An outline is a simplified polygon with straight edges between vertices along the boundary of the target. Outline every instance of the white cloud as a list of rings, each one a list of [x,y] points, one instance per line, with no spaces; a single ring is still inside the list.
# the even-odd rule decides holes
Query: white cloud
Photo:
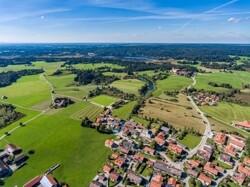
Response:
[[[230,18],[226,21],[233,23],[238,23],[242,20],[237,18],[232,17]]]

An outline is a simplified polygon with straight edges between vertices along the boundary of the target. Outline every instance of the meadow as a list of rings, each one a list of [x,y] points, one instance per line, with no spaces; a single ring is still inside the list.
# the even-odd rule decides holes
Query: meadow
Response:
[[[157,80],[156,83],[157,88],[153,93],[154,96],[157,97],[164,97],[165,94],[164,93],[165,91],[170,92],[180,91],[182,89],[187,87],[192,84],[192,79],[181,76],[173,76],[173,75],[163,80]]]
[[[204,74],[199,74],[196,76],[196,80],[197,82],[195,86],[194,87],[199,90],[202,89],[208,91],[224,92],[224,91],[228,90],[228,89],[220,87],[215,87],[211,86],[207,83],[212,82],[219,84],[226,83],[227,83],[231,84],[233,88],[237,88],[241,90],[243,82],[245,84],[250,84],[250,74],[249,72],[237,71],[233,71],[233,73],[216,72],[212,73]]]
[[[89,64],[72,64],[73,67],[77,69],[86,69],[84,70],[91,69],[96,69],[101,67],[105,67],[113,69],[124,69],[124,67],[116,64],[106,63],[96,63],[92,64],[88,63]]]
[[[107,106],[117,101],[117,98],[105,95],[101,95],[91,98],[91,101],[98,104],[105,106]]]
[[[121,80],[115,81],[110,85],[114,87],[115,87],[121,90],[126,93],[130,93],[132,94],[139,95],[138,91],[145,83],[137,79],[124,79],[126,80]]]
[[[187,134],[184,138],[183,140],[179,140],[177,141],[184,145],[188,147],[189,149],[193,149],[198,146],[201,140],[201,137],[190,134]]]
[[[113,115],[117,116],[124,120],[127,120],[129,117],[136,103],[136,101],[132,101],[124,105],[117,109],[113,109]]]

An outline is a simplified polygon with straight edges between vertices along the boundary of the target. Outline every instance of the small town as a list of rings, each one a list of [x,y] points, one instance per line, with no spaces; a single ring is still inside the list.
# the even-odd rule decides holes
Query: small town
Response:
[[[202,140],[198,146],[191,150],[176,141],[172,129],[165,123],[158,128],[149,129],[146,127],[131,120],[125,121],[112,116],[112,110],[108,108],[104,113],[100,114],[96,121],[92,124],[91,128],[97,128],[101,125],[105,125],[107,129],[111,129],[115,136],[115,139],[106,139],[105,146],[113,151],[109,156],[106,162],[89,185],[89,187],[128,186],[168,187],[195,186],[213,186],[226,184],[230,181],[236,184],[236,186],[249,185],[250,179],[250,158],[244,156],[244,149],[246,139],[238,135],[232,134],[228,134],[221,132],[213,132],[208,128]],[[249,122],[234,122],[232,125],[244,128],[249,127]]]

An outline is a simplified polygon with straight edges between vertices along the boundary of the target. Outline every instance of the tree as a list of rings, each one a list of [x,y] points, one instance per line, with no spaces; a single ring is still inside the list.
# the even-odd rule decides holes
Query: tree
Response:
[[[138,143],[138,148],[141,149],[143,148],[143,142],[140,140]]]
[[[153,141],[151,141],[150,146],[153,150],[154,149],[156,145],[156,143],[153,139]]]
[[[248,137],[246,141],[246,152],[249,157],[250,155],[250,137]]]
[[[202,185],[201,181],[197,180],[196,185],[196,187],[202,187]]]

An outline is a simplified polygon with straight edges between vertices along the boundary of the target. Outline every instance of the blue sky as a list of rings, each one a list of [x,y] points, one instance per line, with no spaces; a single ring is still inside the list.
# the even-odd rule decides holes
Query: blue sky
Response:
[[[0,42],[100,42],[142,42],[185,43],[250,43],[250,0],[209,0],[205,1],[201,0],[59,0],[20,0],[16,1],[6,0],[0,0]]]

